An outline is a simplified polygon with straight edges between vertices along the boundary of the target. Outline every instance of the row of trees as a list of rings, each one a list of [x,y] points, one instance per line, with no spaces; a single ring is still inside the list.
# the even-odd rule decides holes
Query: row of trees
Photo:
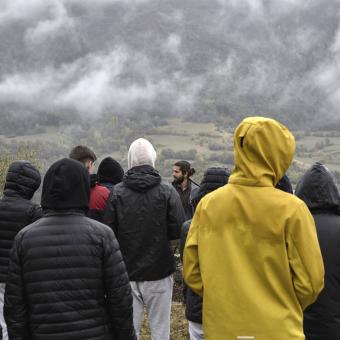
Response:
[[[151,117],[148,113],[143,113],[136,119],[118,115],[112,115],[108,113],[101,116],[95,121],[79,117],[76,124],[73,119],[61,116],[59,122],[53,121],[59,118],[55,116],[51,121],[45,121],[41,118],[40,124],[63,124],[68,120],[68,124],[58,128],[45,126],[46,132],[52,131],[51,137],[47,136],[43,139],[34,139],[30,136],[30,141],[25,143],[19,142],[15,139],[3,138],[0,143],[1,159],[1,173],[2,179],[9,162],[14,159],[23,158],[36,161],[43,173],[49,165],[57,159],[67,156],[71,148],[77,144],[84,144],[93,148],[99,157],[115,153],[125,169],[127,168],[127,158],[128,146],[138,136],[156,135],[166,128],[167,120],[163,117]],[[158,156],[157,166],[161,174],[170,179],[172,164],[179,159],[185,159],[191,162],[197,171],[195,178],[199,181],[203,175],[204,170],[211,166],[220,166],[232,168],[234,163],[232,142],[227,143],[218,133],[214,135],[208,131],[194,134],[191,138],[192,143],[195,147],[179,149],[165,148],[155,143],[156,148],[162,150]],[[297,155],[301,157],[313,157],[317,151],[322,150],[332,145],[331,136],[322,132],[296,132],[295,134],[298,141],[305,137],[316,137],[314,144],[307,148],[298,142]],[[294,184],[305,170],[303,165],[297,163],[292,165],[288,172]],[[166,133],[181,136],[187,132],[171,131]],[[333,155],[329,154],[323,158],[327,163]],[[208,152],[197,151],[204,149]]]

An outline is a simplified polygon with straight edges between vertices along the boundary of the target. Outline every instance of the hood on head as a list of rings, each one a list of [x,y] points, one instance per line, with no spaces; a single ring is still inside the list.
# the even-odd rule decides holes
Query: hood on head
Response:
[[[151,188],[157,185],[161,182],[161,177],[157,171],[152,166],[148,165],[144,165],[140,166],[137,166],[127,171],[127,172],[123,179],[124,184],[131,189],[138,192],[146,192]]]
[[[63,210],[61,211],[70,210],[81,210],[85,212],[88,210],[90,190],[90,177],[88,172],[84,165],[78,161],[69,158],[65,158],[53,163],[46,173],[43,184],[41,205],[44,210]]]
[[[234,133],[234,151],[235,167],[229,181],[231,183],[253,186],[275,186],[283,176],[293,160],[295,149],[295,141],[293,136],[289,130],[282,124],[272,119],[261,117],[250,117],[243,120],[236,129]]]
[[[228,183],[228,181],[230,174],[230,170],[226,168],[216,167],[210,167],[205,172],[199,188],[196,194],[191,200],[191,206],[195,209],[201,199],[207,194],[223,186]]]
[[[296,195],[305,202],[309,209],[314,210],[336,210],[339,206],[339,197],[338,192],[333,175],[330,172],[323,164],[317,162],[309,168],[300,180],[297,185],[295,192]]]
[[[130,146],[128,153],[128,169],[130,169],[136,166],[145,165],[149,165],[153,167],[155,167],[156,156],[156,152],[152,144],[147,140],[143,138],[138,138],[140,139],[135,140]]]
[[[27,199],[31,199],[36,191],[39,187],[41,183],[41,176],[39,172],[29,161],[24,160],[15,161],[10,164],[6,177],[6,180],[4,188],[4,196],[18,196]]]

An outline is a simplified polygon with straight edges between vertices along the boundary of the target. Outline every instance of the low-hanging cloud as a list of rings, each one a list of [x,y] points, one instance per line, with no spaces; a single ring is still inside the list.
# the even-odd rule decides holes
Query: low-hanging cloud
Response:
[[[0,102],[8,104],[21,103],[32,110],[38,105],[40,111],[50,111],[52,105],[56,110],[75,110],[87,116],[96,115],[109,110],[121,112],[143,101],[153,101],[157,98],[162,96],[178,110],[183,106],[190,107],[194,104],[194,97],[200,88],[200,81],[196,80],[194,85],[180,73],[175,73],[172,79],[165,79],[158,71],[153,69],[148,58],[141,54],[135,54],[123,47],[119,47],[107,54],[96,55],[89,55],[81,59],[77,59],[74,63],[62,65],[58,68],[47,67],[39,71],[22,74],[15,74],[5,77],[0,84]],[[128,70],[133,70],[134,78],[123,79]]]
[[[30,44],[34,44],[45,40],[52,36],[57,36],[64,31],[70,32],[74,26],[74,22],[73,18],[69,17],[66,9],[62,3],[55,2],[53,6],[50,7],[49,12],[49,17],[45,20],[39,21],[36,26],[27,29],[25,36],[26,43]]]
[[[141,110],[153,112],[161,111],[165,114],[181,114],[219,110],[241,111],[246,114],[273,112],[283,116],[287,112],[304,112],[308,115],[327,111],[331,116],[336,117],[336,108],[340,103],[339,79],[340,51],[339,11],[340,2],[336,0],[322,1],[282,0],[212,0],[171,0],[164,2],[156,0],[100,0],[95,2],[88,0],[4,0],[0,14],[0,100],[1,114],[9,106],[22,107],[31,112],[55,112],[72,110],[87,116],[97,116],[104,112],[129,113]]]

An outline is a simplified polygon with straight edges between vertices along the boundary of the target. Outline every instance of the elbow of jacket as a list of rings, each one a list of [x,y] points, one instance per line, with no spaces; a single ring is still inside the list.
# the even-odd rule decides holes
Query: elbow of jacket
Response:
[[[203,298],[203,286],[202,286],[195,285],[190,287],[194,292],[195,293],[201,297]]]
[[[312,287],[309,297],[304,299],[303,300],[301,304],[303,310],[304,310],[310,305],[316,301],[319,295],[323,289],[324,287],[324,278],[322,275],[322,278],[321,278],[317,281],[315,283]]]
[[[317,286],[315,290],[315,296],[316,294],[315,300],[317,297],[324,288],[324,276],[322,276],[321,280],[320,280],[318,285]]]
[[[189,275],[185,275],[185,271],[183,274],[184,281],[188,287],[198,295],[202,297],[203,297],[203,284],[201,280],[196,279]]]

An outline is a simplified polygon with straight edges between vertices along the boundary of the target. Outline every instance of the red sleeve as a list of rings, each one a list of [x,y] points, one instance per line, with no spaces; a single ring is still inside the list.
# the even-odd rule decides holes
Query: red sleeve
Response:
[[[91,189],[90,196],[89,209],[101,210],[105,210],[106,203],[110,193],[109,189],[99,184],[97,184]]]

